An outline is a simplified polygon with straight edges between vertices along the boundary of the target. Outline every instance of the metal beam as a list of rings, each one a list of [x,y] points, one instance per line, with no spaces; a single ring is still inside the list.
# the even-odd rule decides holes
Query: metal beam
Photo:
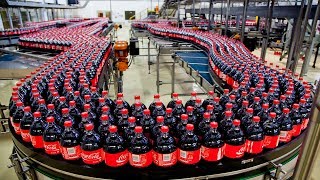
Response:
[[[244,40],[245,25],[247,16],[248,6],[249,0],[244,0],[244,5],[242,17],[241,33],[241,42],[245,41]]]
[[[192,15],[193,13],[192,18],[192,24],[194,28],[195,24],[195,0],[193,0],[192,8],[193,10]]]
[[[301,71],[300,74],[301,77],[305,75],[307,73],[309,64],[310,62],[312,52],[314,43],[314,38],[317,28],[317,19],[319,18],[320,12],[320,0],[318,0],[318,3],[316,13],[312,23],[311,33],[307,42],[307,46],[305,59],[302,65]]]
[[[7,17],[9,21],[10,28],[12,29],[13,27],[12,19],[11,14],[12,13],[10,13],[12,9],[8,8],[6,10]]]
[[[72,9],[85,8],[89,2],[89,0],[86,0],[85,4],[82,6],[69,6],[65,5],[49,4],[45,3],[45,4],[33,2],[24,2],[16,1],[4,0],[4,3],[9,7],[17,7],[34,8],[49,8],[66,9]]]
[[[230,0],[227,0],[227,6],[226,15],[225,30],[225,35],[227,35],[228,27],[229,18],[230,6]]]
[[[268,20],[266,28],[267,37],[265,38],[263,38],[263,43],[262,47],[261,56],[259,56],[263,59],[261,60],[265,60],[266,53],[268,45],[269,38],[270,34],[271,25],[272,21],[272,17],[274,5],[274,0],[271,0],[271,4],[269,8],[268,15]],[[269,5],[269,2],[268,3]]]
[[[208,21],[209,19],[208,23],[209,21],[208,27],[208,31],[212,30],[211,29],[212,21],[213,21],[212,12],[213,0],[210,0],[209,8],[209,12]]]
[[[275,6],[273,12],[273,17],[282,18],[287,18],[289,19],[294,18],[298,18],[299,14],[300,6]],[[249,6],[247,12],[247,16],[255,16],[266,17],[268,11],[268,7],[264,6]],[[230,15],[242,15],[243,13],[243,6],[241,7],[230,7]],[[314,17],[316,9],[316,5],[312,5],[311,11],[309,17],[311,19]],[[221,7],[216,7],[218,8],[213,8],[213,12],[216,14],[221,11]],[[209,12],[209,8],[202,8],[202,13],[208,14]],[[226,13],[226,8],[222,8],[222,14],[225,15]],[[186,9],[186,13],[192,13],[192,9]],[[200,9],[195,9],[195,12],[198,13]]]
[[[181,4],[180,0],[178,0],[178,15],[177,19],[178,23],[177,22],[177,27],[180,28],[180,4]],[[167,10],[166,9],[166,11],[167,11]]]

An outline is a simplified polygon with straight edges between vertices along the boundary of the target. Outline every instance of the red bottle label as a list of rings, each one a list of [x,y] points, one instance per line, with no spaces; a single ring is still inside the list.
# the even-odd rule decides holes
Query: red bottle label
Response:
[[[280,134],[280,140],[278,141],[282,142],[286,142],[286,143],[290,141],[291,141],[292,135],[292,131],[291,133],[292,130],[288,131],[281,131]]]
[[[100,149],[92,151],[88,151],[82,150],[81,155],[82,159],[84,163],[92,165],[97,164],[103,161],[104,160],[104,156],[103,152],[104,153],[102,148],[100,148]]]
[[[81,149],[79,144],[78,146],[72,147],[65,147],[61,146],[61,153],[64,159],[69,160],[75,160],[81,158]]]
[[[274,136],[265,136],[264,141],[264,148],[267,148],[272,149],[277,147],[279,143],[280,136],[278,135]]]
[[[308,125],[309,119],[310,118],[305,118],[304,120],[303,118],[302,125],[302,130],[306,129]]]
[[[60,146],[59,141],[52,142],[48,142],[44,141],[44,148],[46,153],[50,155],[56,155],[60,154]]]
[[[153,154],[153,160],[154,164],[158,165],[156,166],[167,167],[172,166],[176,164],[177,162],[177,150],[173,152],[168,154],[163,154],[155,152]]]
[[[143,167],[147,167],[152,164],[152,151],[150,151],[144,154],[135,154],[129,153],[129,162],[131,166],[143,168]]]
[[[21,136],[23,140],[23,141],[27,142],[31,142],[30,135],[30,130],[28,129],[29,130],[25,130],[21,129]]]
[[[293,129],[291,131],[293,137],[299,136],[301,133],[302,128],[302,124],[297,124],[299,125],[293,125]]]
[[[224,152],[225,147],[224,146],[219,148],[210,148],[202,146],[201,149],[201,156],[204,160],[209,161],[218,161],[223,158]]]
[[[245,144],[241,145],[234,145],[226,144],[225,147],[225,153],[224,155],[229,158],[242,158],[240,157],[244,156],[245,150]]]
[[[125,165],[128,161],[129,157],[129,154],[127,150],[125,150],[125,151],[113,154],[107,153],[105,151],[104,155],[105,153],[105,164],[108,166],[113,167],[117,167]]]
[[[16,133],[16,134],[20,135],[21,134],[20,123],[12,123],[13,126]]]
[[[263,146],[264,142],[263,140],[259,141],[256,141],[246,140],[246,152],[253,154],[258,154],[262,152],[263,150]]]
[[[178,160],[183,163],[186,164],[195,164],[199,162],[201,158],[201,152],[200,147],[198,150],[192,151],[186,151],[179,149],[178,150]]]
[[[34,148],[44,148],[43,136],[34,136],[30,135],[31,141]]]

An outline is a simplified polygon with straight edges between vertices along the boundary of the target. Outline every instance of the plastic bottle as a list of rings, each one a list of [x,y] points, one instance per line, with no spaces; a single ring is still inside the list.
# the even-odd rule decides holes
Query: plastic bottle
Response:
[[[109,128],[111,125],[108,120],[109,120],[109,119],[107,115],[102,115],[100,118],[100,124],[97,131],[100,136],[100,137],[102,140],[102,142],[104,142],[109,133]]]
[[[210,117],[210,113],[206,112],[203,114],[203,118],[200,122],[197,130],[198,133],[197,134],[201,137],[203,137],[210,129],[210,124],[211,122]],[[210,106],[212,105],[207,105]]]
[[[80,134],[83,135],[85,130],[85,126],[86,124],[90,124],[93,123],[90,119],[89,121],[89,116],[88,112],[82,112],[81,115],[82,119],[80,123],[78,125],[78,129]]]
[[[218,161],[222,159],[224,155],[224,146],[225,144],[220,133],[219,133],[217,129],[218,127],[218,123],[216,122],[210,122],[210,126],[209,130],[205,133],[202,139],[201,154],[202,159],[206,160],[204,161],[213,162]]]
[[[175,117],[174,117],[172,113],[172,109],[171,108],[167,108],[166,110],[166,114],[164,118],[164,124],[169,127],[171,134],[173,134],[176,130],[177,121]]]
[[[211,123],[213,121],[218,121],[217,118],[214,113],[214,106],[213,105],[209,105],[208,104],[207,109],[206,113],[207,111],[210,115],[210,119]]]
[[[246,91],[242,91],[241,94],[240,98],[236,101],[238,106],[239,107],[243,105],[242,102],[244,101],[248,101],[247,92]]]
[[[286,100],[286,96],[285,95],[281,95],[280,98],[280,107],[282,111],[284,108],[288,108],[288,106]]]
[[[51,117],[47,117],[47,126],[46,126],[43,134],[43,138],[45,153],[51,155],[57,155],[61,154],[60,149],[60,145],[59,141],[61,136],[62,131],[60,127],[57,124],[56,126],[55,120],[53,116],[49,116]]]
[[[14,114],[13,113],[12,123],[11,121],[13,128],[14,126],[15,133],[19,135],[21,134],[20,124],[22,117],[23,119],[24,114],[24,110],[23,103],[20,101],[19,101],[15,104],[17,104],[17,108]]]
[[[193,124],[187,124],[186,127],[186,131],[182,136],[179,142],[178,143],[178,159],[181,163],[189,165],[191,165],[195,164],[199,162],[201,158],[201,149],[200,151],[201,145],[200,140],[198,136],[194,133],[194,128]]]
[[[116,122],[114,116],[111,114],[109,106],[103,106],[102,109],[102,114],[100,115],[108,115],[109,119],[108,121],[111,123],[109,124],[116,125]]]
[[[69,114],[74,120],[74,124],[75,122],[74,126],[77,126],[81,121],[81,111],[77,108],[76,103],[75,101],[70,101],[69,104]]]
[[[220,124],[219,126],[220,128],[219,132],[220,131],[224,137],[228,131],[232,126],[233,124],[232,111],[226,111],[225,113],[225,117],[221,122],[220,120]]]
[[[86,104],[90,105],[91,111],[94,113],[96,113],[97,108],[94,101],[92,100],[90,95],[85,95],[84,98],[85,105]]]
[[[260,123],[261,125],[269,119],[269,112],[270,114],[269,108],[269,104],[263,104],[262,106],[262,110],[256,115],[260,117]]]
[[[62,116],[61,120],[58,125],[60,125],[60,128],[61,126],[63,130],[64,128],[64,123],[65,121],[69,121],[73,122],[71,123],[75,128],[76,123],[75,125],[75,121],[72,116],[69,115],[69,110],[68,108],[64,108],[60,111],[62,111]]]
[[[214,105],[213,103],[214,107],[214,111],[215,115],[219,120],[223,118],[222,115],[223,111],[223,107],[219,104],[220,100],[220,99],[219,97],[215,97],[214,100]]]
[[[308,125],[309,119],[309,112],[307,108],[306,107],[306,100],[304,99],[300,99],[299,106],[300,106],[299,111],[302,117],[302,130],[306,129]]]
[[[62,120],[61,119],[60,113],[56,112],[54,104],[49,104],[47,105],[48,111],[48,112],[46,116],[47,117],[51,116],[54,117],[56,123],[58,123]]]
[[[35,149],[42,149],[44,148],[43,135],[46,125],[46,124],[43,119],[40,112],[33,112],[34,120],[30,127],[30,137],[32,145]]]
[[[253,123],[250,125],[249,126],[246,131],[246,152],[252,154],[258,154],[262,152],[263,151],[264,133],[262,128],[260,124],[260,119],[258,116],[254,116],[253,119]]]
[[[155,121],[150,115],[150,111],[149,109],[145,109],[144,111],[143,109],[143,113],[144,115],[140,123],[143,128],[144,133],[147,138],[149,138],[151,136],[151,132],[156,122]]]
[[[147,167],[151,165],[153,161],[151,144],[147,137],[145,137],[143,133],[143,129],[141,126],[137,126],[134,130],[134,136],[131,141],[130,140],[128,151],[129,149],[129,162],[131,166],[139,168],[143,168]]]
[[[128,109],[130,111],[130,106],[128,102],[124,100],[124,98],[123,93],[118,93],[117,95],[117,99],[114,101],[117,102],[117,100],[122,100],[124,108]],[[128,113],[130,114],[131,112]]]
[[[56,106],[57,110],[56,108],[57,112],[59,112],[61,115],[62,113],[62,109],[65,108],[69,108],[67,102],[66,103],[66,98],[63,96],[62,96],[59,98],[60,102],[58,106]]]
[[[197,98],[197,93],[193,91],[192,93],[191,91],[191,96],[189,100],[186,102],[185,107],[191,106],[194,107],[196,102],[195,102]]]
[[[42,118],[46,118],[46,116],[48,112],[47,105],[46,107],[45,100],[43,99],[39,99],[38,102],[38,109],[36,111],[40,112],[42,116]]]
[[[194,114],[193,112],[194,110],[193,106],[187,106],[186,110],[187,110],[186,112],[188,116],[188,124],[192,124],[195,126],[196,130],[198,125],[197,118]]]
[[[293,104],[292,109],[290,113],[289,118],[290,116],[293,124],[293,126],[292,133],[291,131],[293,137],[296,137],[300,135],[302,130],[302,117],[299,111],[299,104]]]
[[[97,112],[97,116],[100,117],[102,114],[102,107],[106,106],[106,104],[104,98],[99,98],[98,101],[98,105],[96,111]]]
[[[103,161],[104,161],[104,152],[102,148],[100,136],[94,131],[94,125],[91,123],[87,123],[85,126],[85,133],[82,138],[81,144],[81,155],[82,159],[85,164],[93,165],[98,164]]]
[[[280,101],[276,99],[273,101],[273,105],[270,107],[269,111],[271,112],[275,112],[278,118],[279,117],[280,117],[282,113],[280,106]]]
[[[84,100],[80,95],[80,91],[75,91],[74,94],[75,98],[74,96],[74,100],[76,103],[76,105],[79,110],[83,110],[83,105],[85,104]]]
[[[290,115],[289,117],[290,110],[288,108],[284,108],[283,111],[283,113],[279,119],[280,123],[280,142],[287,143],[291,141],[292,137],[293,122],[292,121]]]
[[[176,119],[179,120],[180,120],[180,118],[181,114],[185,114],[186,112],[186,111],[183,106],[182,103],[183,102],[179,99],[178,99],[175,104],[175,106],[173,110],[173,117],[174,115]]]
[[[132,117],[133,115],[136,119],[138,125],[141,125],[141,121],[143,117],[143,112],[142,103],[140,102],[135,102],[134,105],[135,106],[133,110],[131,111],[132,113]]]
[[[106,138],[104,140],[103,138],[104,144],[103,148],[104,152],[104,155],[105,163],[107,166],[114,167],[119,167],[124,165],[128,163],[129,157],[129,153],[127,149],[126,148],[124,139],[119,135],[117,131],[117,127],[113,125],[109,126],[109,132],[110,132]]]
[[[184,134],[186,130],[186,126],[188,123],[188,116],[187,114],[183,114],[181,115],[181,119],[182,120],[178,121],[176,128],[175,137],[176,139],[180,139],[183,134]]]
[[[129,113],[127,109],[122,109],[121,112],[122,115],[118,122],[118,126],[119,130],[120,133],[124,133],[125,131],[126,128],[127,130],[128,126],[128,121],[129,115],[128,115]]]
[[[201,99],[199,98],[197,98],[195,102],[194,111],[195,116],[196,116],[198,122],[200,122],[202,118],[204,111],[205,113],[205,107],[204,109],[201,103]],[[213,98],[211,104],[212,106],[213,104]]]
[[[162,105],[162,102],[160,101],[158,101],[155,103],[156,105],[152,113],[152,116],[155,120],[157,117],[158,116],[165,116],[165,110]]]
[[[154,100],[149,106],[150,113],[151,112],[153,112],[156,106],[156,102],[160,101],[160,95],[159,94],[155,94],[154,96]],[[165,109],[165,107],[163,103],[162,104],[162,108]]]
[[[233,124],[229,130],[227,132],[225,136],[225,144],[226,142],[225,149],[225,153],[224,155],[229,158],[234,159],[240,158],[244,156],[245,150],[245,144],[246,140],[244,136],[243,132],[240,127],[240,121],[238,120],[233,120]]]
[[[242,106],[241,107],[237,112],[235,116],[235,118],[240,119],[241,119],[245,116],[247,108],[248,108],[249,102],[245,100],[246,101],[242,101]]]
[[[156,138],[153,151],[153,161],[155,165],[162,167],[169,167],[175,165],[177,162],[177,148],[175,140],[170,134],[169,131],[169,127],[167,126],[162,126],[160,129],[160,133],[158,137]]]
[[[72,121],[64,121],[64,131],[63,131],[61,136],[60,143],[62,157],[66,160],[77,160],[81,158],[80,138],[79,132],[75,129],[73,127]]]
[[[171,108],[174,109],[176,105],[176,101],[180,98],[177,97],[179,96],[178,93],[172,93],[172,100],[168,103],[167,108]]]
[[[278,124],[276,121],[276,116],[277,116],[275,112],[270,112],[270,117],[267,121],[263,123],[263,128],[265,136],[264,141],[264,148],[271,149],[273,149],[277,147],[279,143],[280,137],[280,129]]]
[[[21,136],[23,140],[23,141],[27,142],[31,142],[30,135],[30,126],[32,125],[34,118],[31,112],[31,110],[30,106],[28,106],[24,108],[24,115],[21,120],[20,123]]]
[[[132,113],[133,113],[136,107],[136,105],[135,107],[136,103],[141,104],[140,108],[141,106],[143,112],[144,109],[147,109],[145,105],[145,103],[144,105],[141,101],[141,99],[139,95],[135,95],[134,98],[134,102],[131,106],[130,108]]]
[[[133,117],[129,117],[128,120],[128,127],[124,129],[124,138],[127,143],[131,143],[130,142],[134,136],[135,132],[134,134],[134,130],[136,126],[136,119]]]
[[[223,108],[226,104],[227,103],[230,101],[229,94],[229,89],[224,89],[224,93],[220,98],[220,103]]]
[[[124,109],[127,109],[125,108],[124,108],[123,103],[123,101],[121,100],[117,100],[116,103],[116,107],[114,111],[114,112],[113,116],[114,114],[116,125],[120,119],[122,115],[121,110]]]
[[[213,105],[214,97],[214,92],[213,91],[209,91],[208,93],[208,97],[203,101],[202,106],[205,110],[207,107],[207,105]]]
[[[116,107],[116,103],[115,105],[114,101],[111,100],[108,96],[108,91],[102,91],[102,96],[104,99],[106,104],[110,109],[113,113],[115,108]]]

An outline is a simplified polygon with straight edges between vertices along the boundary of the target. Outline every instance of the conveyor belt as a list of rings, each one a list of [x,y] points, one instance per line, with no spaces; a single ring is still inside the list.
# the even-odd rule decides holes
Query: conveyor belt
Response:
[[[192,68],[196,71],[198,71],[200,76],[202,77],[212,85],[213,85],[213,81],[211,75],[210,77],[209,71],[208,58],[206,54],[202,52],[177,52],[176,54],[184,61]]]

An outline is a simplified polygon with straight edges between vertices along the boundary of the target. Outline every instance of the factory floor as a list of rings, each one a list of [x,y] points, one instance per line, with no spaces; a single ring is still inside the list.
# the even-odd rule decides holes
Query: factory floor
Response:
[[[136,57],[134,62],[131,65],[128,70],[124,72],[123,81],[124,97],[130,104],[133,103],[133,99],[134,95],[140,95],[142,100],[146,104],[152,103],[153,98],[153,94],[155,94],[157,90],[156,83],[156,66],[152,65],[149,74],[147,60],[147,56]],[[7,167],[10,163],[8,158],[11,153],[13,145],[9,134],[0,134],[0,179],[8,179],[12,180],[17,179],[13,169],[8,169]],[[0,101],[2,105],[7,105],[11,94],[11,89],[15,84],[16,80],[0,80]],[[199,93],[205,93],[197,83],[177,83],[175,86],[175,91],[181,94],[188,94],[192,91],[196,91]],[[171,64],[165,63],[160,65],[160,80],[164,82],[170,82],[171,78]],[[313,82],[320,79],[320,59],[318,61],[316,70],[310,66],[310,70],[305,78],[308,82]],[[164,103],[168,103],[171,98],[170,96],[171,92],[171,84],[160,85],[160,91],[161,99]],[[175,76],[176,74],[176,82],[184,80],[192,80],[192,78],[187,74],[183,68],[176,64]],[[272,62],[281,66],[279,67],[285,67],[286,60],[279,62],[279,56],[274,55],[272,50],[268,49],[266,57],[267,57],[268,62]],[[129,40],[129,26],[124,26],[122,29],[118,30],[118,40]],[[315,170],[310,179],[319,179],[320,172]],[[316,164],[314,169],[320,169],[320,156],[318,156],[316,160]],[[167,57],[161,57],[160,62],[172,61],[171,56]],[[144,43],[140,42],[140,47],[147,47],[147,40],[144,38]],[[252,52],[256,55],[260,56],[260,48]],[[185,103],[189,96],[182,96],[181,98]],[[139,54],[147,54],[147,50],[141,50]],[[297,73],[300,72],[299,67],[301,67],[302,61],[299,62]],[[110,93],[114,95],[114,90],[111,84]],[[199,98],[204,98],[207,96],[203,95]],[[151,54],[155,54],[155,52],[151,50]],[[151,60],[155,62],[155,56]],[[311,61],[313,62],[313,57]]]

